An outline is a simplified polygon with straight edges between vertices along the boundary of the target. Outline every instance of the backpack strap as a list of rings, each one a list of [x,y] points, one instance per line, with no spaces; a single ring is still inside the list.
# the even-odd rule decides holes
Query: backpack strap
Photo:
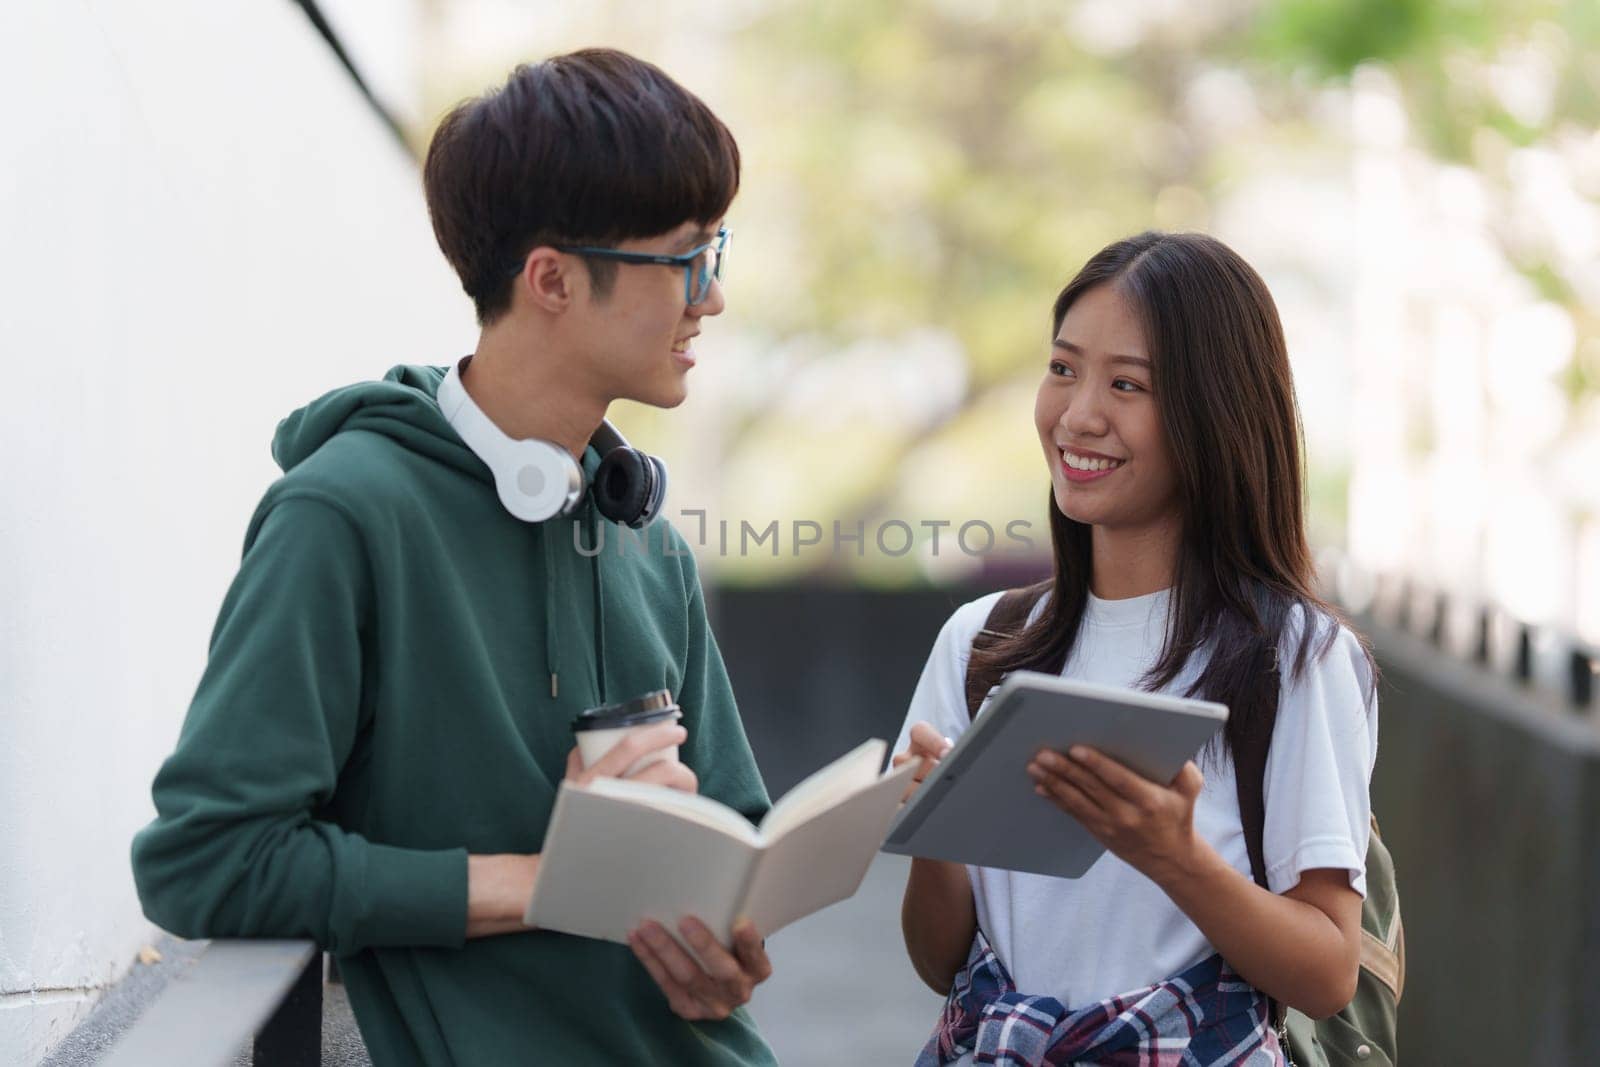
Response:
[[[1268,888],[1264,857],[1264,778],[1267,759],[1278,709],[1281,681],[1275,648],[1267,647],[1259,651],[1251,676],[1254,680],[1240,696],[1250,707],[1253,728],[1248,736],[1236,736],[1231,746],[1241,818],[1253,876],[1256,882],[1264,888]]]
[[[1246,686],[1238,701],[1252,709],[1252,728],[1248,735],[1236,735],[1230,746],[1242,825],[1253,877],[1257,884],[1270,891],[1264,859],[1264,778],[1267,759],[1279,706],[1281,679],[1276,648],[1263,642],[1251,673],[1252,683]],[[1284,1025],[1287,1010],[1278,1001],[1268,997],[1269,1023],[1278,1029],[1281,1040],[1286,1040]]]
[[[1051,588],[1051,582],[1043,581],[1034,585],[1005,591],[992,608],[983,626],[974,637],[972,644],[973,651],[987,651],[1001,640],[1015,636],[1026,624],[1031,611],[1041,598]],[[980,682],[969,656],[965,680],[965,693],[970,722],[974,719],[990,688]],[[1055,672],[1059,673],[1065,659],[1062,663],[1055,665]]]

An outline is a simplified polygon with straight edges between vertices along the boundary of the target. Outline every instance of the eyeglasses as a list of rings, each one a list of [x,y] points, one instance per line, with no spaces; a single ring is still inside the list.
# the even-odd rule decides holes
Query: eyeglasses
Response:
[[[571,254],[610,259],[629,264],[652,264],[683,268],[684,272],[684,292],[686,304],[693,306],[702,303],[708,295],[713,280],[721,281],[731,232],[726,226],[717,231],[714,240],[678,255],[668,255],[634,252],[602,247],[554,245],[557,250]]]

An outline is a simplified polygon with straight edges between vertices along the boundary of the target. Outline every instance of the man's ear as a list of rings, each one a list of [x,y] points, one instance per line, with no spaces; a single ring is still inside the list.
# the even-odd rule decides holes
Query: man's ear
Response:
[[[550,246],[539,246],[530,251],[514,284],[518,292],[513,294],[513,303],[519,295],[532,305],[550,313],[559,313],[571,306],[582,296],[588,285],[587,272],[581,268],[577,257],[560,252]]]

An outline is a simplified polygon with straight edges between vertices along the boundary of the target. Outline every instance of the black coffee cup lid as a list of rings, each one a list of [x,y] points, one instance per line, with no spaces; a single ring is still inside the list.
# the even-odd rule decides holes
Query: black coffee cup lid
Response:
[[[578,715],[572,722],[572,731],[579,732],[624,728],[664,721],[677,716],[680,711],[669,690],[661,689],[621,702],[588,709]]]

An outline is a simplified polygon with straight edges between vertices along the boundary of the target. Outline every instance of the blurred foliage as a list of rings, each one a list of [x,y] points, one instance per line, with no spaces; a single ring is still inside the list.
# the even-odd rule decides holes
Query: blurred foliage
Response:
[[[918,520],[956,513],[1045,524],[1029,397],[1043,366],[1050,300],[1079,264],[1107,242],[1144,228],[1206,228],[1211,206],[1269,156],[1328,156],[1328,133],[1314,121],[1326,89],[1339,89],[1360,69],[1388,70],[1420,139],[1438,159],[1469,164],[1507,196],[1506,153],[1597,117],[1596,6],[1521,0],[1288,0],[1265,4],[1217,4],[1145,21],[1136,37],[1109,48],[1086,46],[1064,7],[1025,4],[984,6],[858,0],[771,4],[739,32],[736,98],[759,95],[778,123],[744,127],[755,169],[790,188],[792,243],[807,250],[782,278],[783,291],[758,294],[761,324],[779,336],[798,332],[825,337],[841,348],[863,333],[889,337],[929,325],[951,332],[967,355],[967,400],[896,436],[875,432],[868,417],[828,433],[862,444],[848,475],[817,471],[804,496],[849,515]],[[811,427],[750,410],[733,440],[745,466],[762,467],[784,453],[824,451]],[[1319,539],[1341,540],[1349,475],[1345,456],[1309,456],[1311,522]],[[1221,66],[1242,74],[1258,117],[1231,127],[1195,112],[1189,93],[1197,78]],[[1546,248],[1506,239],[1504,253],[1543,293],[1589,323],[1569,277]],[[1554,79],[1548,106],[1514,110],[1497,90],[1494,68],[1508,56],[1547,64]],[[869,564],[909,579],[927,575],[912,557]],[[1563,380],[1576,401],[1593,385],[1577,368]],[[755,579],[771,572],[735,559],[724,570]],[[1038,471],[1038,477],[994,478],[996,472]],[[1348,167],[1336,149],[1326,165]]]
[[[1155,42],[1131,56],[1103,57],[1081,48],[1053,5],[970,10],[958,5],[858,0],[850,3],[776,3],[740,31],[734,99],[762,99],[764,113],[781,121],[746,125],[741,135],[756,186],[779,187],[789,241],[807,250],[763,292],[760,277],[749,280],[765,329],[821,336],[823,351],[841,352],[863,334],[893,339],[930,326],[953,336],[967,362],[966,400],[885,437],[869,412],[824,432],[753,409],[736,432],[729,452],[761,467],[783,454],[835,451],[825,441],[848,441],[848,458],[808,482],[807,499],[870,522],[980,518],[998,529],[1018,518],[1044,530],[1044,473],[1031,420],[1032,388],[1045,369],[1052,298],[1081,263],[1108,242],[1150,226],[1203,226],[1206,198],[1186,187],[1206,166],[1207,145],[1179,122],[1184,42]],[[876,553],[851,569],[926,578],[931,535],[923,533],[923,553],[892,559]],[[767,577],[771,568],[729,559],[722,569],[733,576]],[[742,489],[727,496],[746,512],[753,498]],[[761,217],[764,206],[744,200],[741,215]],[[1036,477],[995,478],[1022,470]]]
[[[1288,71],[1303,70],[1317,77],[1347,77],[1358,67],[1371,61],[1395,65],[1414,63],[1437,67],[1440,58],[1453,47],[1483,48],[1502,35],[1520,10],[1538,6],[1519,0],[1495,4],[1471,0],[1285,0],[1265,7],[1252,43],[1257,53],[1283,63]]]
[[[1501,194],[1500,213],[1503,217],[1511,184],[1508,168],[1514,149],[1550,143],[1562,137],[1591,137],[1600,123],[1600,2],[1593,0],[1280,0],[1264,5],[1249,47],[1272,75],[1289,81],[1310,74],[1318,85],[1343,80],[1363,65],[1381,64],[1399,87],[1407,116],[1435,157],[1469,166]],[[1508,240],[1503,248],[1508,259],[1543,295],[1583,321],[1595,318],[1547,247]],[[1575,363],[1571,377],[1580,391],[1588,384]],[[1600,186],[1591,175],[1590,200],[1600,199]],[[1591,321],[1580,337],[1598,337]]]
[[[1135,77],[1078,49],[1059,26],[1027,19],[966,19],[955,8],[858,0],[851,3],[794,3],[780,6],[745,30],[740,44],[758,56],[738,69],[745,82],[735,94],[762,93],[785,119],[784,129],[752,134],[763,146],[778,142],[767,172],[811,194],[796,196],[792,227],[806,235],[809,257],[792,283],[796,297],[770,310],[774,328],[820,331],[842,342],[868,332],[889,335],[935,321],[953,330],[968,354],[974,392],[1003,379],[1023,360],[1041,354],[1050,296],[1088,255],[1134,226],[1150,224],[1156,195],[1185,165],[1163,150],[1176,134],[1164,116],[1172,111],[1171,84]]]
[[[1250,43],[1253,54],[1269,62],[1276,75],[1289,78],[1306,75],[1317,81],[1345,79],[1361,65],[1381,64],[1395,76],[1404,94],[1408,114],[1424,134],[1431,149],[1442,157],[1471,163],[1473,135],[1482,128],[1494,129],[1515,143],[1530,144],[1563,123],[1592,122],[1600,113],[1600,5],[1591,0],[1568,3],[1557,0],[1283,0],[1265,5]],[[1547,53],[1558,78],[1545,121],[1530,121],[1511,112],[1484,75],[1509,50],[1531,45]]]
[[[1051,301],[1077,268],[1105,243],[1145,228],[1211,229],[1267,176],[1323,190],[1336,211],[1352,170],[1351,85],[1375,73],[1399,100],[1406,142],[1482,181],[1499,251],[1537,293],[1569,313],[1580,353],[1558,379],[1573,412],[1600,409],[1600,295],[1552,230],[1506,223],[1525,211],[1517,176],[1530,150],[1567,160],[1600,150],[1600,2],[1590,0],[1218,0],[1184,5],[1146,0],[719,0],[700,9],[685,39],[714,37],[715,106],[737,132],[747,165],[736,221],[729,318],[743,336],[742,370],[714,403],[720,522],[783,525],[781,550],[716,559],[722,579],[761,581],[817,570],[873,582],[946,580],[977,564],[961,557],[932,560],[924,521],[1029,521],[1042,549],[1046,477],[1031,416],[1033,390],[1045,367]],[[905,555],[792,555],[788,524],[809,519],[826,525],[904,521],[919,530],[919,546]],[[651,54],[674,20],[648,4],[605,0],[606,41],[641,51],[695,83],[682,51]],[[1343,539],[1351,457],[1312,451],[1308,457],[1311,529],[1321,541]],[[1335,263],[1315,272],[1288,259],[1257,267],[1334,308],[1347,298]],[[1594,209],[1600,176],[1564,161],[1577,198]],[[629,411],[627,423],[651,443],[652,416]],[[540,40],[533,55],[590,42]],[[1340,221],[1295,219],[1309,230]],[[1347,327],[1336,310],[1321,326]]]

